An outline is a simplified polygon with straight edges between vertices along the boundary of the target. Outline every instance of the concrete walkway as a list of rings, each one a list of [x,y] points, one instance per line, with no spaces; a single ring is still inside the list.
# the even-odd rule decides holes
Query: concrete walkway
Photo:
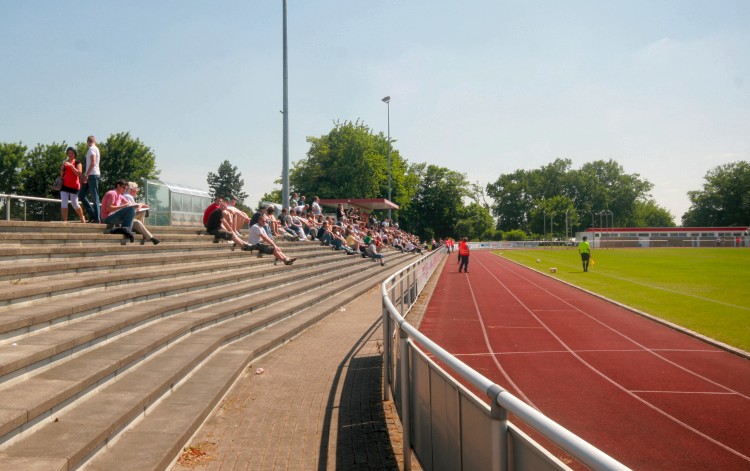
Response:
[[[330,469],[353,470],[389,470],[402,469],[400,425],[392,403],[382,401],[382,334],[380,294],[378,286],[285,345],[253,363],[233,386],[195,435],[171,470],[178,471],[189,469],[233,471],[246,470],[319,470]],[[413,458],[412,469],[419,469],[418,463]]]

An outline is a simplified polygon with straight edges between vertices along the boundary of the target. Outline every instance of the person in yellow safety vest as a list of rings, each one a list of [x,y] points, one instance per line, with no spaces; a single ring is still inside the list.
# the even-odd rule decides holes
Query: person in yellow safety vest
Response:
[[[583,236],[582,242],[580,243],[578,247],[582,262],[584,272],[588,271],[589,262],[591,253],[590,245],[587,241],[587,237]]]
[[[458,251],[459,267],[459,274],[463,268],[464,273],[468,273],[468,267],[470,252],[466,236],[460,239]]]

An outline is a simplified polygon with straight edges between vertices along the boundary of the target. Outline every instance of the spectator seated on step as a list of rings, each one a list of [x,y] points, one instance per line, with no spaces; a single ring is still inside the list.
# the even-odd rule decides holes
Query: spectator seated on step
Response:
[[[284,208],[281,210],[281,214],[278,219],[280,232],[285,239],[290,240],[299,240],[301,234],[297,233],[291,224],[291,217],[287,208]]]
[[[226,199],[228,200],[227,209],[230,213],[232,217],[233,231],[239,235],[241,229],[248,225],[250,218],[247,213],[241,210],[235,206],[237,201],[235,197],[230,197]]]
[[[330,229],[332,239],[331,244],[335,250],[341,250],[345,251],[349,255],[356,253],[350,249],[347,243],[347,240],[344,236],[343,229],[337,225],[333,225]]]
[[[273,254],[276,260],[280,260],[283,261],[285,265],[291,265],[297,259],[286,256],[282,251],[267,234],[264,228],[267,222],[267,215],[261,215],[261,216],[256,224],[250,227],[249,234],[249,247],[253,250],[258,250],[258,256],[260,257],[264,254]]]
[[[366,247],[363,242],[359,237],[353,226],[348,226],[345,233],[347,244],[352,253],[360,253],[364,254]]]
[[[141,235],[142,235],[141,246],[146,242],[150,242],[156,245],[161,241],[152,235],[145,226],[144,219],[149,209],[148,205],[137,203],[135,199],[138,191],[138,185],[134,182],[128,182],[127,190],[123,195],[131,205],[136,205],[136,215],[132,225],[132,231]]]
[[[292,226],[300,228],[302,236],[301,240],[311,240],[312,238],[311,229],[305,216],[304,212],[296,211],[292,216]]]
[[[330,226],[327,221],[324,221],[322,225],[318,229],[316,233],[315,238],[320,241],[321,245],[328,246],[332,245],[333,237]]]
[[[415,241],[413,238],[407,238],[407,239],[404,244],[404,252],[411,253],[416,253],[421,254],[422,252],[421,248],[419,246],[419,242],[420,241],[416,240],[416,244],[414,243]]]
[[[137,205],[131,203],[123,196],[126,191],[129,183],[124,179],[120,179],[116,184],[115,188],[107,192],[101,200],[101,216],[102,222],[108,225],[110,233],[122,234],[129,239],[131,243],[135,240],[132,231],[133,221],[135,217],[137,209]]]
[[[221,203],[224,199],[221,197],[217,196],[213,202],[205,209],[203,217],[203,222],[204,226],[207,226],[208,219],[211,213],[215,210],[219,208]]]
[[[214,236],[214,242],[221,240],[233,241],[235,245],[243,250],[250,250],[249,245],[240,238],[234,231],[232,225],[232,219],[230,214],[227,210],[227,201],[221,200],[218,208],[213,211],[208,217],[206,225],[207,233]]]
[[[382,267],[384,264],[384,255],[381,253],[379,253],[374,238],[367,247],[366,251],[367,253],[367,257],[371,258],[375,261],[379,260]]]

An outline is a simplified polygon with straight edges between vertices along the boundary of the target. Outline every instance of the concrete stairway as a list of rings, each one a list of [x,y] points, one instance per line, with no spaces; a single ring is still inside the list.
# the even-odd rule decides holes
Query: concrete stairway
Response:
[[[151,228],[162,241],[159,245],[121,244],[121,237],[101,233],[105,226],[70,223],[21,223],[0,221],[0,469],[109,469],[158,470],[166,468],[229,387],[253,359],[281,345],[322,318],[357,297],[415,256],[387,252],[387,267],[310,242],[280,243],[285,253],[299,258],[293,266],[274,265],[272,256],[257,257],[255,253],[232,251],[227,243],[215,244],[212,237],[198,234],[198,228]]]

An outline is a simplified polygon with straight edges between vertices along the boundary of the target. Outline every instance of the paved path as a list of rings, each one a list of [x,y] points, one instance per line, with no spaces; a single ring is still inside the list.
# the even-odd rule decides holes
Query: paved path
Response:
[[[402,468],[400,426],[392,403],[382,401],[382,332],[379,286],[316,325],[283,347],[254,362],[232,388],[194,437],[178,463],[173,465],[172,471],[197,470],[317,470],[330,469],[355,470],[389,470]],[[413,460],[413,467],[418,470],[418,464]],[[257,375],[258,367],[264,370]]]

